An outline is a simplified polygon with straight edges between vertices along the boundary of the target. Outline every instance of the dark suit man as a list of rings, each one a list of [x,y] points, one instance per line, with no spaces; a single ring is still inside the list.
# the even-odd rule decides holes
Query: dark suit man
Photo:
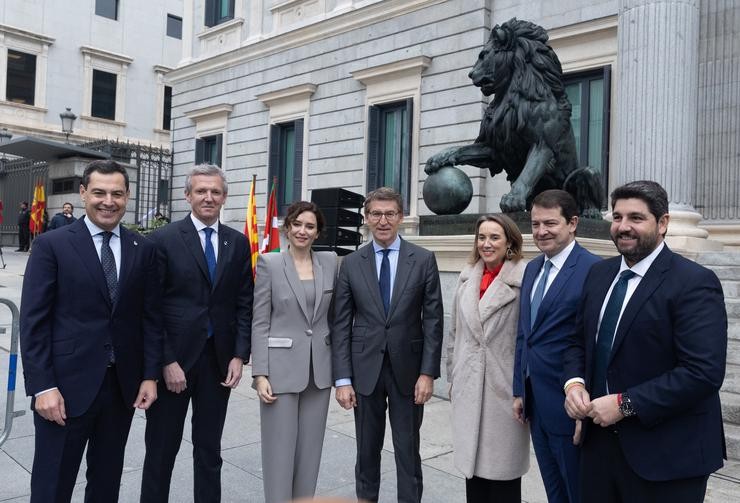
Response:
[[[566,352],[564,370],[567,413],[575,419],[584,419],[581,480],[583,501],[618,502],[703,502],[709,474],[721,467],[725,449],[719,394],[725,371],[727,335],[727,319],[721,285],[713,272],[672,252],[664,242],[669,220],[667,194],[661,186],[652,181],[637,181],[617,188],[612,194],[612,217],[611,235],[621,256],[594,264],[585,281],[575,336]]]
[[[347,409],[354,407],[357,445],[356,474],[356,492],[359,499],[377,502],[380,483],[380,459],[385,429],[385,409],[389,410],[397,471],[398,501],[418,503],[422,495],[422,479],[419,430],[423,415],[423,404],[431,397],[434,379],[439,376],[443,321],[443,310],[438,272],[435,257],[431,252],[400,239],[397,230],[403,218],[401,196],[393,190],[384,187],[371,192],[365,200],[364,213],[374,241],[344,258],[335,290],[335,327],[332,346],[333,373],[337,382],[336,397],[341,406]]]
[[[72,204],[66,201],[63,205],[63,211],[54,215],[47,229],[51,230],[69,225],[76,221],[76,219],[73,214],[74,209]]]
[[[550,503],[579,503],[579,448],[574,444],[575,421],[567,416],[562,405],[563,395],[561,383],[563,352],[575,329],[576,314],[584,280],[591,266],[600,259],[583,248],[575,241],[578,218],[578,206],[570,194],[561,190],[549,190],[541,193],[534,199],[531,211],[531,223],[534,242],[543,254],[527,264],[523,278],[513,380],[514,415],[521,422],[528,421],[539,468]]]
[[[157,245],[163,294],[159,305],[165,327],[163,379],[159,383],[160,402],[147,412],[146,449],[141,494],[141,502],[167,502],[172,472],[181,441],[189,402],[193,405],[192,431],[195,502],[221,501],[221,463],[220,446],[230,391],[240,383],[243,365],[248,361],[250,352],[253,281],[248,242],[244,235],[220,223],[218,219],[227,195],[227,185],[223,172],[214,165],[198,165],[186,177],[185,194],[193,212],[182,220],[168,225],[152,234],[152,240]]]
[[[20,204],[19,214],[17,219],[19,240],[19,248],[15,251],[28,251],[30,246],[30,230],[29,226],[30,222],[30,212],[28,208],[28,202],[25,201]]]
[[[149,241],[118,225],[125,213],[128,196],[128,177],[124,168],[113,161],[94,161],[84,171],[80,192],[85,208],[85,217],[59,231],[38,236],[28,263],[23,284],[20,325],[23,367],[27,394],[34,397],[35,451],[31,483],[31,501],[44,503],[70,501],[83,452],[87,445],[87,474],[85,501],[117,501],[126,442],[135,407],[146,410],[157,397],[156,379],[160,372],[162,335],[156,310],[159,289],[156,279],[156,250]]]

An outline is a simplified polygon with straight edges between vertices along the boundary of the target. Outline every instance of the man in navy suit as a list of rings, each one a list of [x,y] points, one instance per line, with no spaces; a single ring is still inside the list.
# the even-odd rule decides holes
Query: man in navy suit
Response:
[[[531,211],[532,234],[535,244],[543,253],[527,265],[522,282],[513,385],[514,403],[514,415],[520,422],[529,421],[533,444],[549,502],[575,503],[580,501],[578,485],[579,450],[575,443],[576,422],[567,416],[562,406],[563,394],[560,382],[563,354],[569,338],[575,330],[576,314],[584,280],[591,266],[600,259],[580,246],[575,239],[579,217],[577,203],[568,192],[561,190],[549,190],[536,195]]]
[[[145,436],[146,454],[143,470],[141,502],[167,502],[174,463],[181,443],[188,406],[192,402],[192,431],[195,502],[216,502],[221,500],[221,441],[230,391],[238,385],[250,354],[253,281],[248,241],[243,234],[219,222],[219,215],[227,196],[227,184],[223,171],[216,166],[204,164],[193,167],[185,179],[185,196],[193,211],[182,220],[163,227],[150,235],[158,249],[160,277],[163,292],[160,307],[164,322],[165,336],[164,340],[163,379],[159,384],[160,401],[147,412],[147,424]]]
[[[703,502],[709,474],[722,467],[725,448],[719,392],[724,377],[727,339],[727,319],[721,284],[713,272],[669,250],[664,241],[669,221],[667,193],[658,183],[638,180],[615,189],[611,196],[613,222],[610,231],[620,256],[595,264],[585,280],[575,335],[566,352],[564,369],[565,408],[571,418],[584,420],[583,431],[581,484],[583,501],[618,502]]]
[[[22,358],[27,395],[31,396],[36,435],[31,487],[31,501],[41,503],[70,501],[83,453],[87,445],[87,472],[86,501],[117,502],[127,437],[135,408],[146,409],[157,399],[156,378],[160,374],[162,337],[157,311],[159,287],[156,278],[156,250],[149,241],[119,225],[125,213],[129,194],[129,181],[125,168],[113,161],[94,161],[86,167],[79,192],[85,207],[85,217],[57,231],[38,235],[28,263],[23,284],[20,321]]]

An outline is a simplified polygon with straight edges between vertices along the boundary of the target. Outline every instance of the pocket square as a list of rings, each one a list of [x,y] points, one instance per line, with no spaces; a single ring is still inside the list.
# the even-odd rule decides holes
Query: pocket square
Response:
[[[293,339],[289,338],[268,337],[268,348],[291,348],[293,344]]]

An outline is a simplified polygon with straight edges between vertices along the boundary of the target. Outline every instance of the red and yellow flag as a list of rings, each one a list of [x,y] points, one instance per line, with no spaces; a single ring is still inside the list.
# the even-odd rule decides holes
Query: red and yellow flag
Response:
[[[277,178],[274,176],[265,215],[265,224],[262,244],[261,253],[280,252],[280,238],[278,220],[278,216],[276,196]]]
[[[31,209],[30,216],[29,229],[32,234],[38,234],[43,232],[43,218],[45,207],[45,190],[42,182],[40,180],[36,183]]]
[[[256,206],[255,193],[256,175],[253,175],[248,202],[246,222],[244,232],[248,239],[250,244],[251,266],[252,264],[253,277],[255,274],[256,263],[259,253],[259,239],[257,223]]]

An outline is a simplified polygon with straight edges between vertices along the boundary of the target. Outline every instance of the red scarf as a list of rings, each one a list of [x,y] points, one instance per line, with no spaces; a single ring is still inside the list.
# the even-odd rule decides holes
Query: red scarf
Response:
[[[490,284],[493,282],[501,270],[503,266],[504,262],[503,262],[491,271],[484,265],[484,271],[481,280],[480,287],[479,298],[482,298]]]

